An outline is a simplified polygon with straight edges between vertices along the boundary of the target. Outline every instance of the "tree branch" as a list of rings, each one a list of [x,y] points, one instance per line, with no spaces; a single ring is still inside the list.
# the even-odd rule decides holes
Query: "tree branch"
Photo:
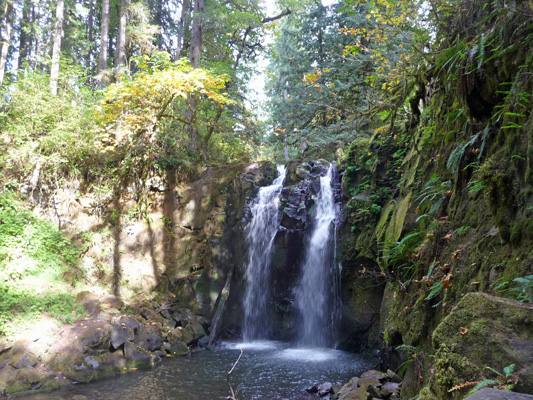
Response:
[[[227,376],[226,381],[231,393],[231,396],[227,398],[229,399],[227,400],[237,400],[233,389],[230,383],[230,375],[234,370],[236,366],[241,358],[243,353],[243,349],[241,347],[240,351],[241,350],[240,354],[238,358],[230,370],[227,374]]]
[[[176,116],[168,114],[162,114],[159,116],[164,117],[165,117],[173,119],[183,123],[184,124],[190,124],[190,122],[188,122],[185,120]]]
[[[277,20],[292,13],[292,10],[288,9],[287,10],[280,14],[276,16],[272,17],[268,17],[261,20],[261,23],[264,24]]]

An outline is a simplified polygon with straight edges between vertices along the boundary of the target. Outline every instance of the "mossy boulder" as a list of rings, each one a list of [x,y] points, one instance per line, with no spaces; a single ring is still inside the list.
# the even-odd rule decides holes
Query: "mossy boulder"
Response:
[[[431,388],[440,400],[453,397],[448,391],[454,386],[470,381],[483,378],[487,366],[501,372],[506,367],[512,364],[516,364],[515,371],[519,376],[518,391],[533,394],[533,305],[519,302],[482,293],[468,293],[434,331],[432,338],[435,351],[435,373]]]

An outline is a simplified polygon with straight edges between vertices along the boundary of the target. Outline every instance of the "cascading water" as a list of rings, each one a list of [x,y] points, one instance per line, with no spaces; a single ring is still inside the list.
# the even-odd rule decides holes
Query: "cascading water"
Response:
[[[270,186],[260,188],[256,199],[251,209],[252,218],[246,229],[246,239],[248,246],[248,260],[246,272],[247,287],[244,298],[244,323],[243,336],[245,341],[269,338],[267,314],[267,306],[270,293],[270,289],[268,284],[270,276],[270,266],[274,239],[280,223],[279,199],[287,169],[283,166],[277,166],[278,176]]]
[[[301,278],[298,285],[295,289],[295,301],[301,320],[299,342],[301,346],[326,347],[331,346],[335,337],[334,330],[338,317],[340,300],[339,279],[339,268],[336,263],[336,231],[334,222],[336,216],[333,190],[331,184],[334,168],[331,164],[326,175],[320,178],[320,189],[316,201],[316,213],[314,217],[314,227],[307,246],[305,261],[303,265]]]

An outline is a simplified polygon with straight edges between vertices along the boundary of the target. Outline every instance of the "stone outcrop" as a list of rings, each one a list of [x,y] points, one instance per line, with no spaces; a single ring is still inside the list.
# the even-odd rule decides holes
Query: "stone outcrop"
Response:
[[[449,392],[452,387],[472,381],[481,381],[485,379],[496,379],[496,375],[485,367],[489,367],[503,374],[503,368],[515,364],[510,380],[518,379],[514,391],[529,393],[533,393],[533,305],[480,293],[469,293],[463,298],[446,318],[438,325],[432,336],[435,353],[434,375],[431,381],[432,392],[440,399],[452,398]],[[462,391],[463,394],[471,389]]]
[[[10,394],[18,392],[48,390],[76,382],[89,382],[100,378],[112,376],[141,368],[150,368],[166,357],[189,355],[192,348],[207,348],[209,340],[209,323],[205,318],[182,308],[172,296],[160,298],[159,302],[151,301],[129,304],[127,313],[123,302],[113,296],[98,296],[88,291],[78,294],[78,302],[83,304],[90,316],[64,326],[57,332],[58,340],[49,344],[23,340],[2,348],[0,352],[0,394]]]
[[[309,393],[314,394],[318,397],[333,400],[359,400],[382,399],[391,400],[400,399],[401,381],[399,377],[393,372],[389,370],[385,373],[374,370],[365,371],[360,377],[353,377],[349,382],[342,386],[338,384],[334,385],[328,382],[319,385],[315,385],[305,390]]]

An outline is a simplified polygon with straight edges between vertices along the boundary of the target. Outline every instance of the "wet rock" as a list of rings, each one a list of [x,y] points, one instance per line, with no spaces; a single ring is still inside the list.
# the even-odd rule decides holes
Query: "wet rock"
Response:
[[[400,383],[401,383],[401,378],[395,373],[389,369],[386,373],[387,377],[391,382]]]
[[[124,324],[120,326],[113,326],[111,334],[111,345],[113,349],[117,349],[126,342],[134,340],[134,330],[131,328],[125,326]]]
[[[368,390],[370,394],[371,394],[377,397],[379,396],[379,391],[376,389],[381,387],[383,382],[387,379],[385,374],[375,370],[371,370],[364,373],[357,382],[358,386],[362,387]]]
[[[111,325],[104,323],[106,324],[89,324],[80,326],[77,330],[78,335],[77,338],[79,343],[83,346],[90,349],[95,350],[108,350],[110,345],[111,335]]]
[[[338,400],[368,400],[369,395],[365,388],[361,387],[352,387],[352,388],[345,390],[344,389],[344,388],[340,391],[338,396]]]
[[[321,397],[323,397],[330,393],[332,393],[332,389],[333,385],[329,382],[325,382],[318,387],[318,395]]]
[[[388,382],[383,385],[381,389],[381,397],[387,398],[388,397],[394,394],[399,394],[401,389],[399,383],[392,382]]]
[[[180,341],[175,343],[174,343],[170,346],[169,353],[176,356],[180,356],[189,354],[190,352],[189,348],[186,343]]]
[[[16,380],[18,372],[18,370],[13,367],[9,365],[6,366],[0,370],[0,394],[5,391],[6,391],[7,387],[13,384]]]
[[[305,389],[307,392],[313,394],[318,393],[319,388],[318,390],[319,385],[317,384],[315,384]]]
[[[199,341],[197,340],[207,335],[202,325],[197,322],[193,320],[183,330],[183,341],[189,345],[194,345]]]
[[[341,389],[343,385],[339,383],[337,383],[332,386],[332,393],[337,394]]]
[[[138,329],[134,339],[134,343],[138,346],[149,351],[153,351],[161,349],[163,342],[162,336],[160,331],[155,327],[151,325],[140,325]]]
[[[342,400],[357,400],[362,399],[366,400],[371,399],[384,399],[391,400],[400,398],[400,390],[401,384],[396,382],[392,382],[392,380],[397,378],[392,374],[387,374],[374,370],[370,370],[362,374],[360,378],[356,377],[353,378],[337,392],[337,399]]]
[[[201,346],[199,347],[204,348],[208,346],[210,341],[210,336],[204,336],[198,340],[198,346]]]
[[[139,368],[148,368],[153,366],[156,361],[154,355],[150,353],[143,349],[137,347],[132,353],[130,360],[129,365]]]
[[[10,362],[10,363],[13,367],[17,369],[30,368],[34,367],[37,363],[38,361],[36,357],[32,354],[28,352],[24,351],[25,352],[20,352],[13,357]]]

